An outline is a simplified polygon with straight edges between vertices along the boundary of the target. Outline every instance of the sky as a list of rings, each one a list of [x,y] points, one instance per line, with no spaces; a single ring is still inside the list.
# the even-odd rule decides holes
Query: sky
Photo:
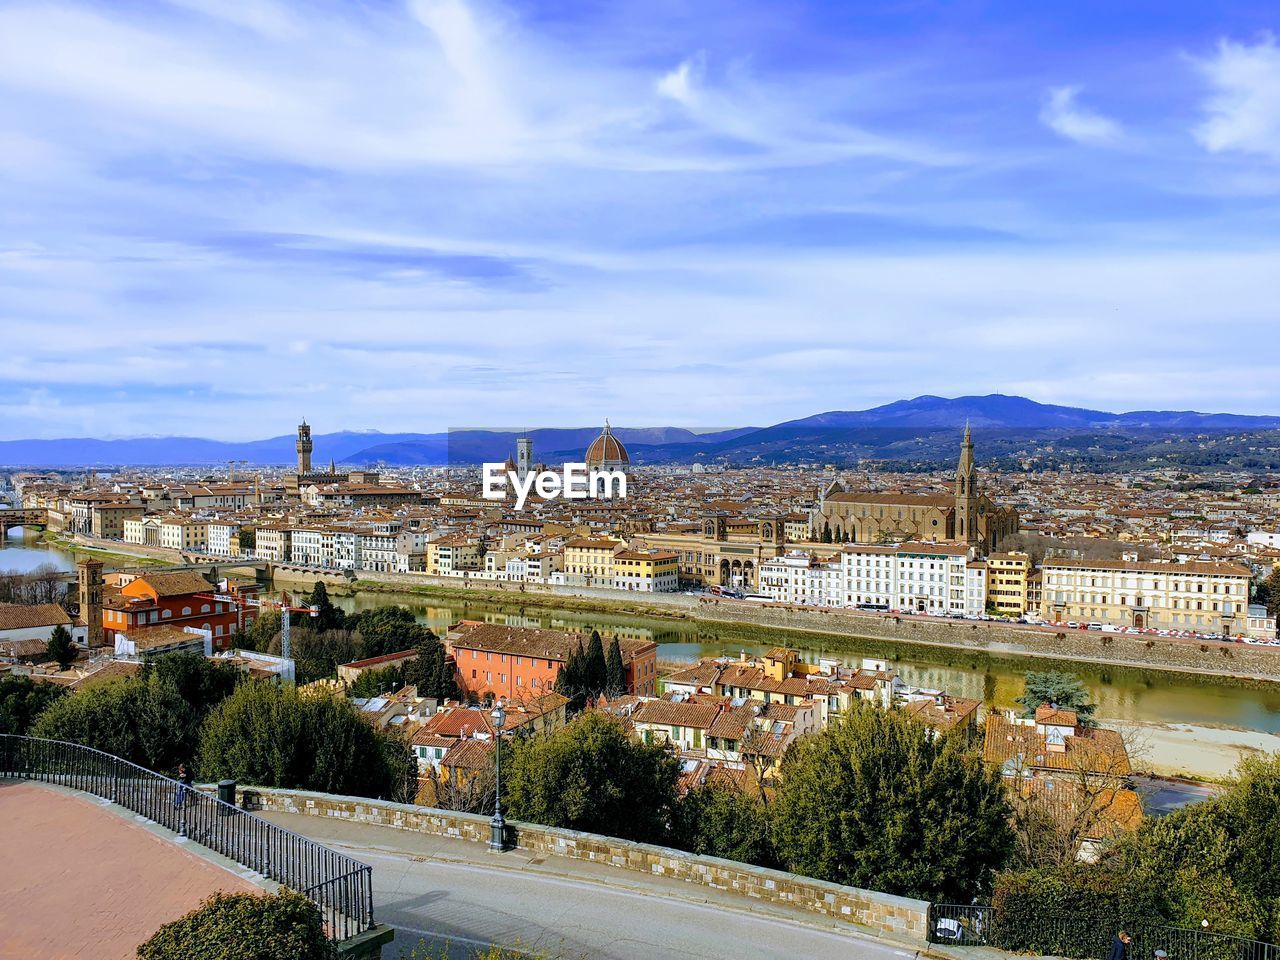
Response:
[[[1007,393],[1107,410],[1167,408],[1280,415],[1280,11],[1273,2],[894,2],[363,0],[0,3],[0,438],[182,434],[241,440],[288,433],[303,415],[319,430],[438,431],[454,426],[671,425],[698,428],[767,423],[927,394]]]

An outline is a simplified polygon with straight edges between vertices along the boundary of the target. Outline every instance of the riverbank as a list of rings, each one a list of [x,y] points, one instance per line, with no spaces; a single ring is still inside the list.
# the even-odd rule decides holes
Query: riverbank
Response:
[[[1032,627],[989,621],[958,621],[867,613],[860,611],[765,605],[679,594],[617,595],[616,591],[582,588],[549,589],[540,585],[508,585],[470,579],[463,587],[455,582],[426,582],[423,575],[394,574],[359,580],[344,589],[356,592],[410,594],[428,599],[465,601],[478,599],[519,608],[549,608],[584,611],[593,610],[623,615],[711,624],[733,624],[747,633],[776,638],[779,630],[802,639],[817,638],[836,648],[854,639],[862,649],[867,641],[943,648],[1004,657],[1031,658],[1064,664],[1087,663],[1111,667],[1130,667],[1268,683],[1280,682],[1280,649],[1232,643]]]

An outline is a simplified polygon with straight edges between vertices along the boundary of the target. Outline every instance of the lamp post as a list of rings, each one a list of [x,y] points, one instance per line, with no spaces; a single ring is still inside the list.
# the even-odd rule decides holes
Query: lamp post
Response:
[[[505,724],[505,712],[504,699],[499,699],[490,714],[495,730],[495,812],[491,822],[491,836],[489,846],[491,851],[502,852],[505,848],[505,823],[501,809],[501,789],[500,766],[501,732]]]

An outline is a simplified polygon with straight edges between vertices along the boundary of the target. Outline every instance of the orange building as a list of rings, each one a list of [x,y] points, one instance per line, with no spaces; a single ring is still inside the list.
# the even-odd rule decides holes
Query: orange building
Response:
[[[479,623],[451,632],[447,643],[455,661],[458,686],[465,697],[478,700],[490,695],[518,702],[534,698],[553,688],[560,671],[570,654],[581,643],[585,649],[590,638],[578,633],[540,629],[510,627]],[[652,641],[618,638],[625,670],[627,693],[649,696],[655,695],[657,675],[657,645]],[[605,638],[606,651],[612,640]]]
[[[194,627],[209,630],[212,635],[214,649],[225,649],[236,629],[239,613],[232,603],[211,599],[215,590],[200,574],[193,572],[157,572],[137,577],[120,588],[119,592],[105,596],[103,600],[102,622],[106,643],[114,644],[116,634],[122,632],[132,636],[153,627],[165,626]]]

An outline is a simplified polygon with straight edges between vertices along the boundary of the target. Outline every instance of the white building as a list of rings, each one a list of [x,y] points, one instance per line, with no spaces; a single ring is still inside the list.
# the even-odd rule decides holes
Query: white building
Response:
[[[977,574],[970,575],[968,569],[973,549],[962,545],[912,542],[895,546],[849,545],[842,548],[841,563],[843,575],[843,605],[906,610],[941,615],[980,613],[985,605],[985,571],[980,593],[981,603],[976,610],[970,610],[970,592],[977,592]]]
[[[799,605],[844,606],[844,587],[845,577],[840,557],[818,558],[800,551],[791,551],[784,555],[762,561],[759,570],[759,588],[761,593],[779,602]]]

